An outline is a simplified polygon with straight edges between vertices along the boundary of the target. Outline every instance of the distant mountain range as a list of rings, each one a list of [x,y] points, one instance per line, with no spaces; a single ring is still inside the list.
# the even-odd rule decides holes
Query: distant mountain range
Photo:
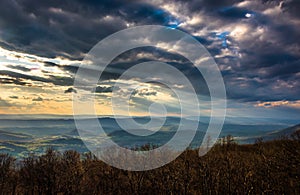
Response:
[[[253,143],[258,139],[262,139],[263,141],[267,141],[284,138],[291,138],[291,134],[295,132],[300,130],[300,124],[281,129],[272,131],[270,132],[266,132],[266,133],[261,135],[257,135],[245,137],[237,137],[238,142],[242,144],[249,144]]]
[[[0,140],[11,141],[27,141],[32,140],[32,136],[25,134],[21,133],[17,133],[2,131],[0,129]]]
[[[267,141],[276,139],[285,138],[291,138],[291,136],[294,132],[299,131],[300,131],[300,124],[290,127],[284,129],[278,130],[271,132],[259,137],[260,138],[262,138],[262,140]],[[251,138],[247,141],[251,143],[255,141],[254,138]]]
[[[80,152],[86,152],[88,151],[80,137],[73,119],[59,118],[44,119],[40,118],[30,119],[2,119],[0,121],[0,153],[9,153],[18,157],[22,157],[27,155],[32,152],[38,154],[44,152],[48,147],[52,147],[60,151],[69,150],[76,150]],[[113,141],[121,146],[128,147],[134,147],[148,143],[155,145],[161,145],[167,143],[174,135],[180,123],[180,118],[172,117],[168,117],[165,121],[163,127],[155,133],[149,136],[137,136],[130,134],[122,129],[114,118],[106,117],[98,119],[106,133]],[[256,139],[261,137],[264,140],[271,140],[283,136],[288,135],[300,129],[300,125],[292,126],[275,123],[276,124],[234,124],[226,121],[221,132],[220,137],[231,135],[241,144],[250,143],[254,143]],[[199,147],[209,123],[202,121],[199,124],[196,135],[190,147]],[[134,121],[144,124],[150,121],[150,117],[136,117]],[[88,137],[88,132],[81,131],[81,134],[87,134],[83,139],[87,142],[93,142],[94,138],[93,136]],[[82,119],[82,123],[89,125],[91,119]],[[121,118],[117,119],[126,122],[127,118]],[[106,139],[104,135],[99,135],[100,138]],[[182,119],[188,122],[194,119]],[[162,120],[160,117],[154,120]],[[95,130],[98,127],[90,127]],[[188,129],[184,132],[188,133]]]
[[[261,124],[262,125],[266,124],[271,125],[269,124],[278,125],[287,125],[289,126],[294,125],[300,123],[299,118],[274,118],[250,117],[242,117],[230,116],[226,116],[226,123],[234,124],[247,125],[257,125]],[[0,121],[3,120],[49,120],[54,119],[59,120],[57,119],[66,120],[73,120],[74,116],[72,115],[64,115],[44,114],[0,114]],[[125,119],[129,117],[127,116],[120,116],[106,115],[102,115],[98,117],[101,118],[123,118]],[[208,123],[210,119],[210,117],[206,116],[200,116],[200,121],[204,123]],[[90,115],[77,115],[78,118],[86,119],[90,118],[94,118],[96,116]],[[194,120],[196,117],[191,116],[186,118]],[[149,117],[144,117],[137,116],[133,118],[147,118]]]

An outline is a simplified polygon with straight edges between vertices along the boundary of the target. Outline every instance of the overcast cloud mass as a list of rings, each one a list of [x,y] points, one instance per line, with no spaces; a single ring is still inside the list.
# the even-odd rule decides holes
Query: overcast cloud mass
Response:
[[[232,116],[288,117],[299,118],[300,108],[300,2],[296,0],[206,0],[174,0],[127,1],[115,0],[67,0],[63,1],[55,0],[36,1],[32,0],[1,0],[0,5],[0,113],[5,114],[47,113],[56,114],[72,114],[72,96],[78,92],[73,87],[74,76],[82,59],[93,46],[104,38],[120,30],[141,25],[162,25],[189,33],[205,46],[214,58],[223,76],[227,92],[228,104],[228,114]],[[107,69],[95,89],[98,105],[98,113],[104,115],[111,114],[109,98],[115,81],[126,69],[138,63],[154,60],[169,63],[184,73],[191,81],[199,94],[204,97],[208,95],[207,87],[201,76],[187,59],[174,53],[151,47],[145,47],[128,51],[115,58]],[[138,115],[140,110],[144,110],[143,106],[159,99],[169,104],[171,110],[178,103],[171,92],[155,83],[150,83],[140,87],[133,95],[132,103],[136,109],[133,113]],[[91,97],[87,94],[81,101],[88,101]],[[127,80],[127,84],[134,85],[135,80]],[[204,102],[203,107],[204,111],[209,108]]]

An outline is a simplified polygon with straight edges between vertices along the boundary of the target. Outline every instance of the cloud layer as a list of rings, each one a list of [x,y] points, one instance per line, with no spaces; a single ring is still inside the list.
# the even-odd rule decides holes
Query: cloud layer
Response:
[[[18,87],[28,92],[34,90],[39,93],[51,96],[52,90],[48,91],[43,90],[48,87],[56,88],[64,99],[69,98],[70,93],[76,93],[76,89],[72,88],[74,76],[83,57],[98,41],[113,33],[126,28],[141,25],[157,24],[179,29],[192,35],[204,45],[215,59],[223,75],[227,91],[227,95],[230,100],[263,107],[267,109],[273,107],[288,107],[299,111],[298,103],[300,96],[300,19],[299,11],[300,5],[297,0],[276,1],[266,0],[230,0],[220,1],[216,0],[202,1],[195,0],[189,1],[179,0],[171,1],[167,0],[137,1],[106,0],[102,1],[90,0],[83,1],[75,0],[60,1],[56,0],[37,1],[29,0],[2,0],[0,4],[0,42],[1,52],[0,85],[2,89],[9,90]],[[157,48],[145,47],[126,52],[115,59],[107,69],[97,87],[95,92],[106,97],[110,95],[114,81],[128,68],[135,64],[152,60],[156,60],[168,63],[182,71],[192,82],[201,95],[208,95],[207,87],[201,76],[185,58],[174,53]],[[0,100],[0,107],[6,107],[16,104],[18,98],[8,98],[16,95],[12,92],[7,91],[6,98]],[[150,90],[138,93],[143,97],[158,95]],[[43,102],[46,98],[31,96],[32,101]]]

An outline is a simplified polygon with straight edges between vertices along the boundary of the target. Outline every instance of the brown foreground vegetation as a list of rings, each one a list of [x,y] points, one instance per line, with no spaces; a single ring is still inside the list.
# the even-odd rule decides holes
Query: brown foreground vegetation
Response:
[[[21,162],[17,162],[14,158],[6,154],[0,154],[0,194],[263,194],[300,194],[300,139],[291,140],[285,139],[266,142],[259,141],[252,145],[240,145],[230,142],[225,144],[220,143],[214,146],[206,156],[199,157],[197,150],[188,150],[181,155],[174,161],[169,164],[155,170],[140,172],[134,172],[126,171],[114,168],[98,160],[89,154],[81,155],[75,151],[67,151],[62,154],[52,149],[48,149],[46,153],[42,156],[25,158]]]

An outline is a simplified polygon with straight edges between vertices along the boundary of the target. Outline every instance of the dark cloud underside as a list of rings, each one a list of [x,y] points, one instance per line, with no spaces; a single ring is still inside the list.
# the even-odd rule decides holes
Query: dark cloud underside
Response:
[[[299,12],[300,4],[298,0],[287,1],[256,0],[252,1],[234,0],[218,1],[220,0],[162,1],[157,2],[109,0],[100,1],[92,0],[67,0],[63,1],[55,0],[38,1],[28,0],[1,0],[0,5],[0,46],[9,50],[27,53],[50,58],[62,56],[72,60],[77,59],[81,60],[88,51],[100,40],[113,33],[131,26],[147,24],[156,24],[168,26],[173,22],[184,23],[185,17],[189,17],[188,21],[194,16],[205,21],[197,25],[177,28],[188,33],[197,34],[196,38],[203,44],[214,57],[223,74],[229,98],[241,101],[253,101],[298,100],[300,96],[300,16]],[[170,64],[180,70],[190,79],[197,90],[204,94],[208,94],[207,87],[200,74],[187,60],[175,54],[152,48],[144,48],[139,50],[129,51],[116,58],[106,70],[101,79],[105,80],[116,79],[128,68],[135,64],[157,59]],[[0,83],[5,84],[30,85],[30,81],[36,81],[69,87],[73,85],[73,77],[60,77],[50,74],[47,78],[25,74],[31,70],[25,67],[17,65],[10,65],[9,68],[23,73],[6,70],[0,71]],[[72,75],[76,73],[79,65],[67,65],[50,62],[44,62],[45,67],[55,67]],[[228,30],[227,45],[223,46],[218,34]],[[95,92],[102,93],[107,93],[111,91],[110,87],[98,87]],[[239,35],[233,36],[231,33],[239,28],[247,28]],[[174,4],[181,9],[173,14],[169,4]],[[69,88],[66,93],[75,92]],[[136,54],[145,54],[140,57]],[[225,56],[224,52],[229,52]]]

